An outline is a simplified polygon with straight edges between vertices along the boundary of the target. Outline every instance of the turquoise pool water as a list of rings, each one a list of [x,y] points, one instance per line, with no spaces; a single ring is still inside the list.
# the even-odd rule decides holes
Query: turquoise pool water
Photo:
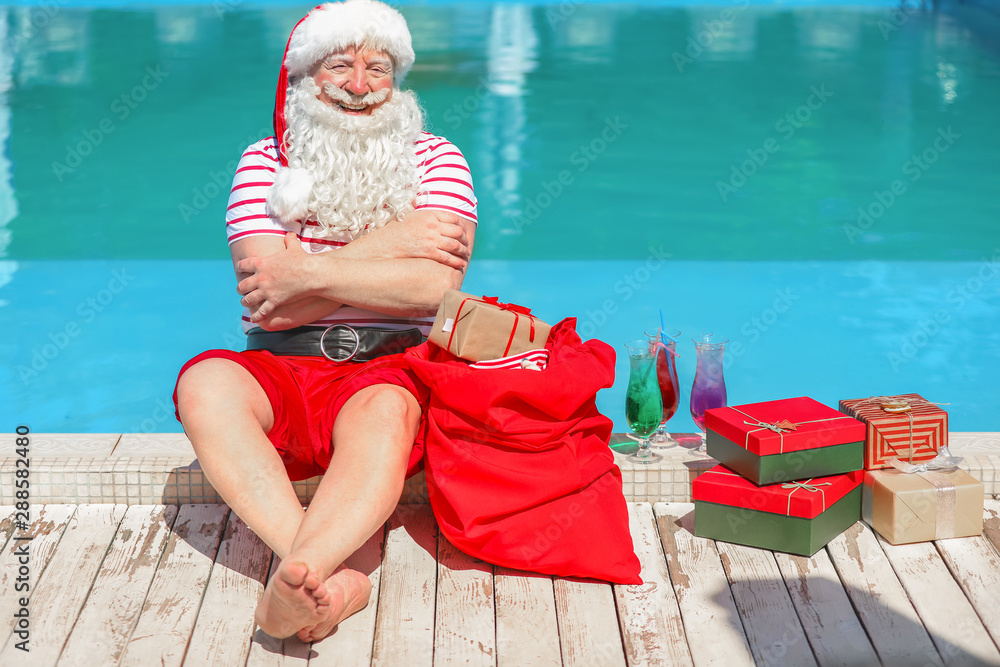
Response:
[[[618,345],[658,322],[658,309],[685,334],[679,370],[684,402],[695,368],[690,336],[709,330],[731,339],[726,370],[731,403],[807,394],[827,403],[870,394],[920,392],[932,401],[948,402],[954,430],[995,430],[1000,356],[1000,231],[998,227],[1000,63],[997,17],[976,7],[944,5],[937,12],[876,7],[758,7],[740,3],[688,6],[565,4],[468,4],[405,5],[418,60],[406,84],[419,92],[433,129],[462,147],[473,169],[482,220],[466,288],[530,306],[549,321],[577,315],[582,333]],[[208,347],[241,348],[235,292],[222,223],[231,174],[244,144],[268,134],[274,84],[285,38],[304,7],[258,8],[234,0],[209,5],[82,9],[64,5],[2,9],[0,130],[4,159],[0,169],[0,400],[5,413],[39,431],[179,431],[167,408],[176,370],[187,358]],[[622,409],[628,364],[619,359],[618,383],[598,397],[600,406],[625,431]],[[694,430],[683,409],[670,428]]]

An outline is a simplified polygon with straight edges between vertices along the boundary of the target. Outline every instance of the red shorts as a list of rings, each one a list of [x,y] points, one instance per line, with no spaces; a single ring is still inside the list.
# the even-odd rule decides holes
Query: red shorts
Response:
[[[267,351],[257,350],[238,352],[216,349],[199,354],[184,365],[178,375],[178,381],[185,371],[198,362],[211,358],[224,358],[239,364],[249,371],[267,394],[274,416],[274,423],[267,436],[281,457],[291,480],[296,481],[323,474],[329,466],[332,454],[332,429],[339,411],[353,394],[366,387],[379,384],[390,384],[404,387],[417,399],[422,409],[426,407],[427,389],[409,369],[401,354],[385,356],[368,362],[337,364],[322,357],[306,356],[277,356]],[[418,470],[423,447],[415,446],[411,452],[407,476]],[[177,391],[175,386],[173,397],[177,419]]]

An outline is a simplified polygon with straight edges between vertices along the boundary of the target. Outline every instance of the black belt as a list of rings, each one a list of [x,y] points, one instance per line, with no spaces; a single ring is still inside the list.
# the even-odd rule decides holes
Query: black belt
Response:
[[[266,350],[276,355],[323,356],[334,362],[363,362],[387,355],[400,353],[423,342],[424,338],[418,328],[398,330],[369,327],[354,327],[344,324],[336,324],[326,328],[306,326],[280,331],[266,331],[257,327],[247,333],[247,350]]]

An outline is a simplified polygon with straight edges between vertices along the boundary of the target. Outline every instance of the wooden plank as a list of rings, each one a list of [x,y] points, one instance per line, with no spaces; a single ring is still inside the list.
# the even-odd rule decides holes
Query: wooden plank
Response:
[[[156,656],[161,667],[172,667],[182,664],[188,641],[192,634],[229,510],[226,505],[185,505],[180,508],[163,555],[121,663],[124,667],[144,667],[149,664],[150,656]]]
[[[932,542],[893,546],[879,537],[880,543],[944,662],[950,667],[969,665],[1000,665],[1000,653],[990,638],[976,612],[949,571]]]
[[[255,627],[254,612],[263,593],[272,552],[235,514],[231,512],[206,590],[188,648],[184,664],[244,665],[249,654],[251,637]]]
[[[493,575],[492,565],[461,552],[442,535],[438,540],[438,571],[433,664],[437,667],[468,665],[472,667],[493,667],[496,663],[496,632]]]
[[[177,513],[177,507],[170,505],[134,505],[129,507],[109,548],[83,608],[59,658],[58,665],[66,667],[117,664],[124,651],[141,610]]]
[[[283,639],[278,639],[267,634],[258,628],[253,636],[247,661],[245,667],[306,667],[309,661],[310,651],[310,643],[304,643],[295,636]],[[281,560],[273,553],[269,572],[274,573],[279,565]]]
[[[393,667],[400,665],[420,667],[432,664],[434,645],[434,608],[436,597],[436,561],[438,530],[429,506],[413,506],[399,505],[390,518],[384,559],[373,649],[372,664]]]
[[[6,547],[8,541],[15,532],[15,507],[10,505],[0,505],[0,545]]]
[[[562,663],[560,652],[558,623],[556,615],[552,576],[497,567],[494,577],[496,620],[497,667],[519,667],[526,665],[541,667],[561,667]]]
[[[559,635],[564,667],[589,667],[596,664],[605,667],[626,667],[624,649],[619,631],[613,591],[610,584],[592,580],[556,577],[554,581],[555,604],[559,628]]]
[[[980,619],[996,645],[1000,645],[1000,558],[996,550],[985,537],[970,537],[935,541],[935,545],[942,558],[978,614]]]
[[[634,667],[664,665],[693,665],[680,613],[656,527],[652,505],[644,503],[628,503],[629,525],[635,552],[640,561],[642,585],[615,585],[614,590],[620,627],[628,665]]]
[[[323,640],[312,645],[313,655],[310,661],[310,667],[368,667],[371,663],[382,571],[382,562],[385,546],[385,528],[379,530],[357,551],[344,562],[346,567],[366,574],[372,584],[371,597],[366,608],[341,622],[332,635]]]
[[[911,667],[915,665],[942,665],[940,658],[907,595],[870,528],[859,522],[827,544],[827,550],[843,584],[882,664],[888,667]]]
[[[656,503],[653,507],[668,569],[686,631],[687,640],[694,663],[699,666],[737,667],[755,665],[729,585],[729,582],[714,541],[694,536],[694,505],[690,503]]]
[[[844,667],[878,664],[878,658],[854,610],[827,552],[823,549],[810,558],[776,552],[774,556],[800,620],[818,663],[823,667],[833,666]]]
[[[46,574],[39,583],[31,597],[30,612],[31,633],[30,652],[32,666],[54,665],[83,607],[108,548],[127,509],[126,505],[81,505],[71,518],[46,569]],[[0,664],[21,664],[25,654],[14,647],[15,640],[13,634],[0,654]]]
[[[268,635],[258,628],[253,636],[249,653],[245,667],[304,667],[309,664],[311,652],[311,644],[303,642],[294,636],[284,639],[278,639]]]
[[[984,502],[984,521],[983,536],[989,540],[998,551],[1000,551],[1000,500],[992,499],[986,499]]]
[[[46,505],[37,510],[37,515],[30,525],[28,531],[17,531],[14,537],[30,539],[24,541],[14,540],[7,544],[0,557],[0,592],[0,619],[10,619],[19,606],[19,598],[33,595],[64,531],[76,509],[76,505]],[[21,556],[25,547],[28,551],[29,560],[28,564],[30,589],[26,591],[18,591],[15,587],[24,583],[17,581],[22,563]],[[4,626],[4,641],[10,629]]]
[[[754,659],[759,665],[784,664],[800,666],[815,665],[816,661],[772,553],[765,550],[717,541],[720,557],[730,582],[731,590],[745,630]]]

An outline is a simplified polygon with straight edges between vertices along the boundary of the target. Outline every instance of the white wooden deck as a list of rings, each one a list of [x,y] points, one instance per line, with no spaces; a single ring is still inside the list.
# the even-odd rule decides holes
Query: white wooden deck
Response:
[[[10,619],[17,608],[15,537],[31,536],[30,654],[21,652],[5,625],[0,665],[310,665],[497,665],[607,666],[642,665],[1000,665],[1000,502],[987,500],[985,536],[893,547],[860,522],[810,559],[693,537],[693,505],[681,503],[630,503],[634,543],[643,565],[643,586],[620,586],[550,577],[496,568],[464,556],[439,536],[428,508],[400,506],[386,527],[351,558],[351,566],[369,573],[375,585],[371,604],[324,641],[307,646],[295,639],[275,641],[254,630],[253,611],[274,560],[270,551],[223,505],[48,505],[38,508],[29,533],[13,529],[11,508],[1,508],[0,541],[0,618]]]

